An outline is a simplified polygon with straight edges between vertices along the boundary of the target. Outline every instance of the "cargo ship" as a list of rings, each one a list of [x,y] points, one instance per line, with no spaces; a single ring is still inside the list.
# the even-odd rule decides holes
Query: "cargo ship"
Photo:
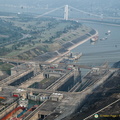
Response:
[[[94,42],[98,40],[98,35],[95,36],[90,39],[91,42]]]

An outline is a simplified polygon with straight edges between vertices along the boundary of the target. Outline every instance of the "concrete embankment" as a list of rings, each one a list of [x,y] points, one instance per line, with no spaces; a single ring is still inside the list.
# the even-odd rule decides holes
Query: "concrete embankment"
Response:
[[[95,31],[95,34],[92,35],[87,38],[86,38],[78,43],[74,45],[68,49],[69,51],[84,43],[91,39],[93,37],[97,35],[98,35],[98,31]]]
[[[67,42],[61,46],[63,46],[63,49],[62,47],[59,51],[58,49],[59,55],[47,60],[48,62],[52,62],[56,60],[61,56],[63,56],[69,53],[69,51],[84,43],[91,39],[93,37],[97,35],[98,35],[98,31],[97,31],[93,29],[90,31],[90,32],[74,40]]]
[[[71,107],[70,107],[68,112],[67,110],[62,114],[63,115],[54,120],[68,120],[68,118],[76,112],[79,112],[76,110],[78,110],[83,106],[86,101],[96,88],[102,84],[107,80],[108,80],[111,75],[113,76],[113,75],[115,71],[116,70],[110,70],[107,74],[106,73],[104,77],[103,75],[103,77],[98,80],[100,81],[98,81],[90,87],[89,87],[84,90],[80,92],[78,92],[79,96],[78,94],[76,98],[74,98],[74,100]],[[81,120],[83,120],[82,118]]]

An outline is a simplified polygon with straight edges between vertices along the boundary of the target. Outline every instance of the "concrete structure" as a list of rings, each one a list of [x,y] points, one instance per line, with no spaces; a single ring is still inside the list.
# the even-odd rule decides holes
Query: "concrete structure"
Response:
[[[15,75],[11,76],[7,77],[9,78],[4,79],[1,81],[0,82],[1,85],[8,85],[14,83],[16,81],[21,79],[21,82],[25,81],[30,78],[34,76],[34,68],[30,68],[32,69],[27,69],[29,70],[22,72],[24,73],[19,73]],[[17,83],[18,83],[18,82],[17,81]],[[15,85],[14,84],[14,86],[15,86]]]
[[[100,68],[92,68],[92,72],[99,72],[100,70]]]
[[[63,99],[63,94],[59,93],[54,93],[50,96],[50,100],[55,101],[59,101]]]
[[[4,110],[0,112],[0,120],[2,118],[11,111],[16,108],[18,104],[16,100],[15,102],[10,105],[4,109]]]
[[[22,89],[28,88],[28,87],[36,82],[41,82],[44,78],[43,73],[41,73],[28,80],[23,83],[18,87],[20,88],[24,88]]]
[[[31,94],[33,95],[29,94],[28,95],[28,99],[35,101],[37,101],[44,102],[44,101],[49,99],[50,94],[43,94],[39,93],[41,94],[35,94],[37,95]]]
[[[2,91],[2,87],[0,87],[0,91]]]
[[[38,120],[40,118],[45,118],[47,120],[60,120],[70,115],[75,112],[78,107],[83,104],[83,100],[84,101],[86,97],[88,97],[97,86],[101,84],[117,70],[111,70],[107,73],[102,75],[104,76],[102,77],[98,75],[97,75],[98,77],[90,87],[85,86],[84,90],[80,92],[77,93],[73,92],[72,93],[68,92],[59,92],[61,94],[55,94],[58,92],[55,92],[48,90],[32,89],[27,89],[27,93],[28,92],[30,93],[31,91],[34,93],[30,95],[33,95],[37,93],[39,94],[39,97],[41,97],[43,93],[43,97],[45,92],[46,95],[46,93],[50,95],[49,100],[48,99],[46,100],[32,112],[26,116],[25,117],[23,120]],[[92,77],[92,74],[91,75]],[[38,95],[37,96],[38,98]]]
[[[59,78],[56,82],[52,84],[46,89],[55,91],[56,90],[61,86],[68,80],[70,79],[68,78],[72,78],[70,77],[74,76],[74,71],[69,71],[68,73]]]
[[[65,74],[66,74],[66,70],[64,69],[49,69],[47,70],[43,73],[43,75],[46,79],[47,78],[54,76],[54,77],[58,77],[58,78]]]
[[[36,63],[23,63],[25,64],[21,64],[11,68],[11,76],[18,74],[18,73],[22,73],[35,66],[34,64]]]
[[[40,94],[39,97],[41,99],[39,100],[43,102],[44,101],[49,99],[50,94]]]
[[[13,96],[14,96],[17,95],[15,96],[26,98],[27,96],[27,91],[23,89],[15,89],[17,90],[13,91]]]
[[[81,81],[81,72],[79,67],[75,68],[74,69],[74,84],[75,84],[79,81],[80,83]],[[79,79],[80,80],[78,80],[78,79]]]
[[[116,70],[111,70],[107,71],[104,69],[99,70],[94,68],[95,72],[90,72],[89,75],[86,76],[81,84],[78,83],[80,83],[77,79],[77,77],[81,75],[81,72],[79,68],[78,67],[80,66],[73,65],[73,68],[70,70],[63,70],[62,66],[61,69],[47,69],[44,73],[44,77],[46,73],[48,78],[50,76],[53,75],[59,75],[60,77],[49,85],[50,86],[44,89],[41,89],[27,88],[27,86],[24,86],[25,89],[21,89],[21,86],[18,85],[20,89],[15,89],[18,87],[16,86],[10,86],[11,84],[9,83],[17,81],[20,78],[22,82],[24,81],[26,85],[28,82],[28,85],[30,81],[27,82],[26,79],[26,75],[32,72],[33,78],[31,78],[33,84],[35,81],[40,82],[42,77],[43,77],[43,73],[42,73],[38,75],[40,77],[34,76],[33,72],[35,71],[34,68],[36,67],[34,67],[23,73],[18,75],[19,76],[15,75],[12,80],[12,77],[9,78],[11,79],[6,79],[5,83],[0,85],[3,85],[3,92],[5,88],[13,89],[12,95],[16,95],[21,96],[25,98],[27,97],[28,99],[36,101],[42,101],[43,103],[37,107],[34,111],[29,112],[29,114],[25,115],[23,119],[24,120],[37,120],[41,118],[45,118],[47,120],[60,120],[74,113],[83,103],[87,96],[88,97],[92,93],[94,89],[101,84],[108,78],[112,75],[113,75]],[[72,83],[71,86],[69,90],[76,85],[75,88],[79,89],[80,87],[81,91],[82,92],[73,92],[77,89],[73,89],[71,90],[72,92],[62,92],[63,88],[59,89],[61,86],[66,88],[67,87],[63,85],[68,85],[66,84],[70,81],[71,81],[74,83],[72,87]],[[43,81],[43,84],[48,83],[45,81]],[[6,112],[4,115],[7,114]],[[12,107],[11,111],[13,109]],[[62,68],[62,72],[61,70]],[[82,87],[81,85],[82,83]],[[9,84],[9,88],[8,86]]]

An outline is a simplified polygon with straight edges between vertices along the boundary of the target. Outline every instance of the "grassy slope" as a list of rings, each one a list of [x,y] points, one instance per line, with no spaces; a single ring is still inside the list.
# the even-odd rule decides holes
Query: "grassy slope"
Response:
[[[32,59],[32,58],[37,56],[48,51],[53,51],[57,49],[61,48],[61,45],[68,41],[70,41],[79,37],[87,33],[92,29],[85,26],[82,26],[77,23],[69,21],[61,21],[53,19],[54,20],[46,19],[39,19],[41,20],[35,19],[27,19],[22,18],[22,21],[19,17],[19,19],[7,19],[9,23],[10,22],[15,26],[20,28],[26,33],[21,33],[25,35],[29,35],[32,36],[21,41],[4,46],[9,49],[12,49],[12,46],[15,45],[17,46],[17,49],[13,50],[4,56],[14,57],[18,56],[21,59]],[[75,29],[67,29],[69,30],[65,33],[60,34],[60,36],[56,37],[55,38],[57,32],[62,31],[68,27],[75,26],[73,25],[78,24],[79,27]],[[54,38],[51,42],[50,40],[51,36],[55,37]],[[17,44],[23,44],[25,45],[20,45],[18,48]]]

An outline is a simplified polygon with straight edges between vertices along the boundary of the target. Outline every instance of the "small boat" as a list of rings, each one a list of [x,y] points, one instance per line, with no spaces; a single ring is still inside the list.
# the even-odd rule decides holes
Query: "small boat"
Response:
[[[111,31],[109,29],[105,34],[107,35],[111,34]]]
[[[91,45],[95,45],[96,42],[90,42]]]
[[[91,42],[94,42],[98,40],[98,35],[95,36],[90,39]]]
[[[104,38],[107,39],[107,37]]]
[[[107,38],[102,38],[100,39],[101,41],[106,39]]]

